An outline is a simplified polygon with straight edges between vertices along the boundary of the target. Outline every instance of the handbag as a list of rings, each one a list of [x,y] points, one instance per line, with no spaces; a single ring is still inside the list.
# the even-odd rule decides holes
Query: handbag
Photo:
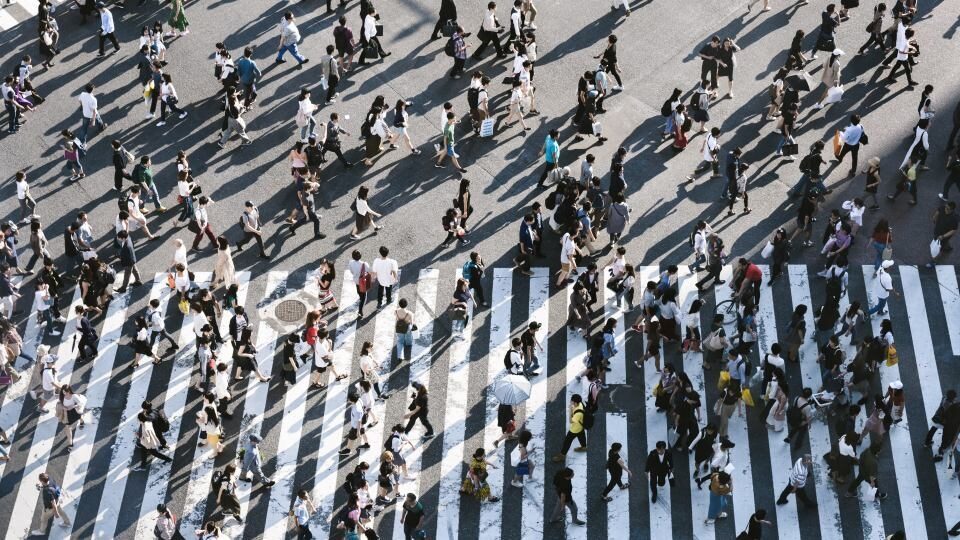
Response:
[[[358,281],[358,288],[360,293],[365,293],[370,290],[372,283],[372,276],[366,268],[366,264],[365,263],[361,265],[360,274]]]
[[[729,384],[731,379],[729,371],[724,370],[720,372],[718,381],[717,385],[717,389],[721,391],[725,389]]]
[[[720,335],[720,329],[715,330],[717,331],[712,332],[702,344],[704,348],[710,351],[719,351],[723,349],[723,339]]]
[[[722,407],[722,398],[720,398],[715,401],[713,408],[713,411],[716,416],[720,416]]]
[[[663,393],[663,389],[661,383],[658,381],[654,387],[652,391],[652,395],[655,397],[659,398],[662,393]]]
[[[0,369],[0,386],[4,386],[12,384],[12,377],[7,368],[2,368],[4,369]]]
[[[886,355],[886,366],[891,367],[899,363],[899,358],[898,353],[894,345],[890,345],[887,350]]]
[[[783,145],[781,149],[784,156],[791,156],[799,154],[799,145],[796,143],[788,143]]]
[[[375,26],[376,30],[376,37],[380,37],[384,35],[384,25],[380,24],[376,24]]]
[[[168,273],[167,276],[166,280],[167,286],[171,289],[176,289],[175,277],[173,273]]]
[[[414,339],[419,339],[420,335],[420,331],[417,325],[413,324],[411,327],[411,337]]]
[[[842,141],[840,133],[840,130],[835,130],[835,134],[833,140],[833,148],[835,157],[839,158],[840,153],[842,148]]]
[[[892,260],[893,252],[890,242],[891,241],[890,234],[888,233],[886,242],[885,247],[882,251],[882,260]]]
[[[761,256],[765,259],[771,258],[774,248],[774,247],[771,241],[768,241],[764,247],[761,252]]]
[[[932,259],[936,259],[939,255],[941,251],[941,244],[940,239],[936,238],[931,241],[929,248],[930,254]]]
[[[480,129],[480,137],[488,137],[493,135],[494,129],[494,118],[487,118],[482,121]]]
[[[189,301],[185,299],[181,299],[178,303],[178,308],[181,312],[182,314],[186,315],[189,313],[190,305]]]
[[[597,136],[601,135],[602,131],[602,126],[600,122],[596,122],[592,124],[592,133]]]
[[[751,407],[755,407],[755,402],[753,398],[752,394],[749,388],[743,388],[741,392],[741,397],[743,401],[747,406]]]

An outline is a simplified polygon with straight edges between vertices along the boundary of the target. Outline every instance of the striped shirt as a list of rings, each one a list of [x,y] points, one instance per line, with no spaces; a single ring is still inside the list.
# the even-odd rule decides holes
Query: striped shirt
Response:
[[[804,488],[806,483],[808,474],[808,469],[802,458],[799,458],[795,463],[791,472],[789,480],[790,480],[790,484],[796,488]]]

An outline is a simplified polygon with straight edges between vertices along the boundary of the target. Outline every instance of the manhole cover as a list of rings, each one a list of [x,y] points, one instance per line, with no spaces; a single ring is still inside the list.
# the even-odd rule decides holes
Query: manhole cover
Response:
[[[302,301],[291,299],[280,301],[274,308],[274,314],[277,319],[285,323],[295,323],[304,320],[308,310],[306,305]]]

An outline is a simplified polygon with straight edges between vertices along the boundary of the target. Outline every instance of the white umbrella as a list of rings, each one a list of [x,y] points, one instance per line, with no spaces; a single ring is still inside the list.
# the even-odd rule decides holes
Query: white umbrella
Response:
[[[493,392],[495,397],[503,404],[508,405],[516,405],[525,401],[530,397],[531,389],[531,383],[527,378],[521,375],[515,375],[511,374],[503,377],[494,384]]]

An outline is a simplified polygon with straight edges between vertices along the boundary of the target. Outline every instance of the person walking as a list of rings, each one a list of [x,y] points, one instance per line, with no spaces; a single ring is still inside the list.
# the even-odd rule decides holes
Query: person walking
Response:
[[[877,299],[877,304],[867,311],[867,316],[872,317],[875,313],[882,316],[888,314],[885,310],[888,298],[891,293],[897,296],[902,296],[894,289],[892,278],[887,270],[895,264],[892,260],[884,260],[876,271],[874,278],[874,295]]]
[[[156,506],[157,516],[154,528],[154,537],[158,540],[173,540],[176,538],[180,538],[177,527],[177,520],[175,514],[167,508],[165,504],[161,503]]]
[[[263,76],[256,63],[252,58],[253,48],[248,46],[244,48],[243,55],[236,63],[236,68],[240,89],[243,94],[243,106],[248,109],[255,103],[258,95],[256,85]]]
[[[574,475],[574,471],[568,467],[564,467],[555,474],[553,481],[554,486],[557,497],[557,501],[550,519],[550,523],[559,523],[565,521],[565,516],[564,507],[569,508],[574,525],[586,525],[585,521],[578,519],[577,515],[578,511],[577,505],[572,496],[572,479]]]
[[[182,110],[178,105],[179,101],[179,97],[173,84],[172,77],[168,72],[163,75],[163,82],[160,88],[160,97],[161,103],[160,120],[156,125],[157,128],[166,125],[167,110],[168,108],[173,112],[178,114],[178,118],[183,119],[188,115],[187,111]]]
[[[674,486],[673,471],[673,463],[672,456],[665,441],[658,441],[654,449],[648,455],[645,466],[645,472],[648,474],[651,493],[651,503],[656,503],[658,499],[658,494],[657,487],[664,487],[668,479],[671,486]]]
[[[931,252],[931,260],[925,266],[929,269],[934,268],[938,257],[953,250],[950,244],[950,240],[956,233],[960,225],[960,218],[956,209],[956,203],[952,201],[948,201],[940,206],[932,216],[932,220],[934,225],[933,230],[934,243],[939,249],[937,253]]]
[[[813,391],[809,387],[805,387],[798,396],[795,397],[786,412],[787,428],[788,432],[784,442],[789,444],[792,443],[794,449],[799,448],[802,444],[803,434],[809,432],[809,427],[813,421],[813,408],[814,404],[812,403]],[[793,361],[795,358],[787,356]]]
[[[489,2],[487,5],[487,12],[484,17],[478,36],[482,42],[472,55],[473,60],[480,60],[488,45],[492,43],[496,51],[498,58],[504,58],[507,56],[501,45],[499,34],[504,29],[495,15],[497,6],[496,2]]]
[[[435,40],[440,38],[440,32],[450,25],[450,22],[456,23],[457,19],[457,7],[454,0],[441,0],[439,15],[437,22],[431,34],[431,41]],[[447,35],[445,31],[443,35]]]
[[[116,289],[116,292],[121,293],[125,292],[129,283],[129,279],[132,273],[134,279],[133,286],[136,287],[143,285],[137,265],[137,258],[135,248],[131,238],[126,230],[121,230],[116,236],[117,240],[120,244],[119,253],[120,266],[124,269],[123,280],[120,288]]]
[[[578,452],[587,452],[587,442],[585,424],[586,410],[584,406],[583,400],[580,394],[571,395],[569,419],[569,427],[562,444],[561,453],[553,457],[553,461],[559,463],[564,462],[567,453],[574,439],[578,440],[579,446],[574,450]]]
[[[511,482],[512,487],[523,488],[523,478],[532,474],[532,469],[533,465],[532,456],[535,452],[534,446],[531,442],[532,438],[532,433],[527,430],[521,430],[517,436],[518,443],[516,448],[517,456],[516,463],[514,463],[514,476]]]
[[[307,490],[300,488],[297,493],[293,506],[290,512],[290,516],[294,518],[298,540],[311,540],[314,538],[309,527],[309,522],[313,514],[316,514],[316,508]]]
[[[301,39],[300,33],[296,25],[294,16],[292,12],[288,11],[284,14],[279,26],[280,35],[279,39],[277,55],[275,59],[275,63],[284,63],[287,61],[282,57],[288,50],[297,61],[299,65],[294,69],[302,69],[303,65],[309,62],[309,59],[305,58],[299,53],[298,44]]]
[[[403,531],[405,536],[405,540],[411,540],[423,537],[420,535],[425,525],[425,511],[422,504],[414,493],[407,493],[402,507],[402,511],[400,521],[403,525]]]
[[[212,250],[217,248],[217,239],[210,223],[207,207],[210,201],[205,195],[199,197],[192,221],[189,228],[195,235],[190,251],[198,252],[200,243],[205,234],[210,241]]]
[[[389,257],[390,250],[385,246],[380,246],[379,251],[380,257],[374,260],[371,266],[371,278],[378,283],[377,300],[377,309],[380,309],[383,305],[384,296],[386,296],[386,304],[393,304],[392,298],[393,288],[399,281],[399,269],[397,261]]]
[[[465,31],[461,25],[456,25],[454,31],[449,39],[449,43],[452,44],[452,56],[455,61],[450,73],[450,78],[455,80],[461,78],[463,74],[465,65],[467,58],[467,48],[472,45],[465,43],[465,38],[471,35]]]
[[[466,168],[462,167],[458,160],[459,156],[455,150],[455,128],[457,120],[456,114],[451,111],[446,113],[446,122],[443,127],[442,131],[443,137],[443,146],[438,153],[439,157],[435,164],[435,168],[442,168],[442,164],[445,158],[449,156],[455,168],[462,174],[467,172]]]
[[[857,169],[858,152],[860,147],[861,142],[866,142],[865,132],[858,114],[853,114],[850,119],[850,125],[841,132],[840,137],[842,144],[841,150],[836,156],[836,163],[842,163],[844,156],[849,152],[852,157],[852,163],[847,177],[855,176]]]
[[[260,251],[260,256],[263,260],[271,258],[266,252],[263,237],[262,227],[259,210],[252,201],[248,200],[244,204],[244,210],[241,216],[241,221],[243,228],[244,238],[236,243],[237,252],[242,251],[244,245],[254,239]]]
[[[58,401],[56,406],[57,416],[64,428],[68,451],[73,449],[75,426],[82,430],[85,425],[83,418],[84,409],[87,401],[85,396],[75,393],[69,384],[64,384],[60,389]]]
[[[272,480],[263,472],[263,458],[259,448],[259,444],[262,440],[260,436],[256,434],[251,434],[245,447],[242,464],[239,476],[240,480],[246,482],[257,482],[262,483],[264,487],[272,487],[276,482]],[[250,477],[251,472],[253,476],[252,480]]]
[[[189,23],[186,17],[183,2],[183,0],[171,0],[171,13],[167,24],[172,28],[174,37],[178,37],[189,34]]]
[[[40,216],[34,213],[36,209],[36,201],[31,195],[29,183],[27,181],[27,176],[25,170],[20,170],[15,173],[15,182],[18,202],[20,209],[20,217],[19,224],[23,225],[40,218]]]
[[[103,132],[108,125],[103,121],[98,108],[98,100],[93,94],[95,87],[93,83],[88,83],[83,90],[78,98],[81,104],[82,120],[81,126],[77,133],[78,138],[84,145],[87,143],[89,128],[94,126],[98,128],[99,132]]]
[[[131,174],[127,173],[126,169],[135,159],[134,155],[125,148],[119,140],[113,140],[111,143],[113,150],[112,162],[114,166],[114,191],[122,191],[122,180],[125,179],[132,181],[134,180]]]
[[[559,135],[559,129],[553,128],[549,133],[545,139],[544,144],[539,154],[545,157],[544,168],[537,183],[537,187],[541,188],[545,187],[544,183],[551,171],[557,168],[560,156]]]
[[[137,416],[139,424],[136,433],[136,446],[139,450],[140,458],[139,464],[130,470],[138,472],[148,470],[148,457],[151,455],[165,462],[173,462],[172,458],[161,453],[159,449],[162,445],[151,417],[146,412],[142,411]]]
[[[95,5],[100,15],[99,44],[99,57],[105,57],[104,46],[107,39],[113,44],[115,52],[121,50],[115,34],[115,28],[114,19],[111,11],[107,8],[105,3],[101,1],[97,1]],[[87,0],[88,4],[91,1]]]
[[[863,481],[867,482],[872,493],[870,499],[883,500],[887,498],[887,493],[880,491],[878,484],[878,466],[877,455],[880,450],[880,446],[869,445],[862,452],[858,461],[858,474],[847,489],[845,495],[850,498],[857,497],[857,488]]]
[[[43,508],[39,520],[39,527],[32,530],[30,534],[36,536],[40,536],[48,534],[49,524],[54,517],[61,519],[59,525],[64,528],[69,530],[72,524],[61,504],[62,498],[62,491],[59,485],[51,479],[46,472],[41,472],[38,476],[38,482],[35,487],[41,492],[42,504]]]
[[[398,362],[402,362],[408,360],[406,353],[407,347],[412,347],[413,341],[414,314],[407,309],[408,303],[406,299],[402,298],[398,302],[395,312],[395,346]]]
[[[719,519],[725,519],[728,515],[726,509],[728,496],[732,493],[732,477],[724,470],[720,470],[712,473],[709,488],[709,501],[708,515],[704,522],[706,524],[713,524]]]
[[[382,59],[389,57],[393,53],[384,51],[379,39],[383,32],[383,25],[378,23],[379,16],[372,6],[363,18],[361,33],[361,51],[358,65],[366,65],[366,59],[371,49],[375,50],[378,56]]]
[[[340,127],[338,113],[334,112],[330,114],[330,119],[327,125],[326,134],[326,138],[323,143],[321,154],[321,159],[325,159],[326,152],[331,151],[337,156],[347,169],[352,168],[354,164],[346,160],[342,152],[340,136],[345,135],[349,136],[350,134]]]
[[[792,493],[796,494],[797,499],[802,502],[808,507],[816,507],[817,503],[811,500],[807,495],[805,488],[808,477],[812,469],[812,458],[810,454],[805,454],[801,458],[797,459],[791,471],[787,485],[780,494],[776,502],[777,505],[784,505],[788,502],[787,497]]]
[[[230,88],[227,92],[227,100],[225,109],[226,125],[217,144],[220,148],[224,148],[234,132],[236,131],[240,137],[243,145],[253,144],[246,132],[246,123],[241,115],[247,110],[240,101],[236,89]]]
[[[408,407],[409,412],[402,417],[408,421],[404,429],[404,434],[409,434],[418,419],[427,431],[423,436],[424,441],[434,437],[434,430],[428,419],[429,412],[428,403],[428,394],[426,386],[418,382],[414,382],[410,385],[415,389],[416,393],[411,397],[412,401]]]

